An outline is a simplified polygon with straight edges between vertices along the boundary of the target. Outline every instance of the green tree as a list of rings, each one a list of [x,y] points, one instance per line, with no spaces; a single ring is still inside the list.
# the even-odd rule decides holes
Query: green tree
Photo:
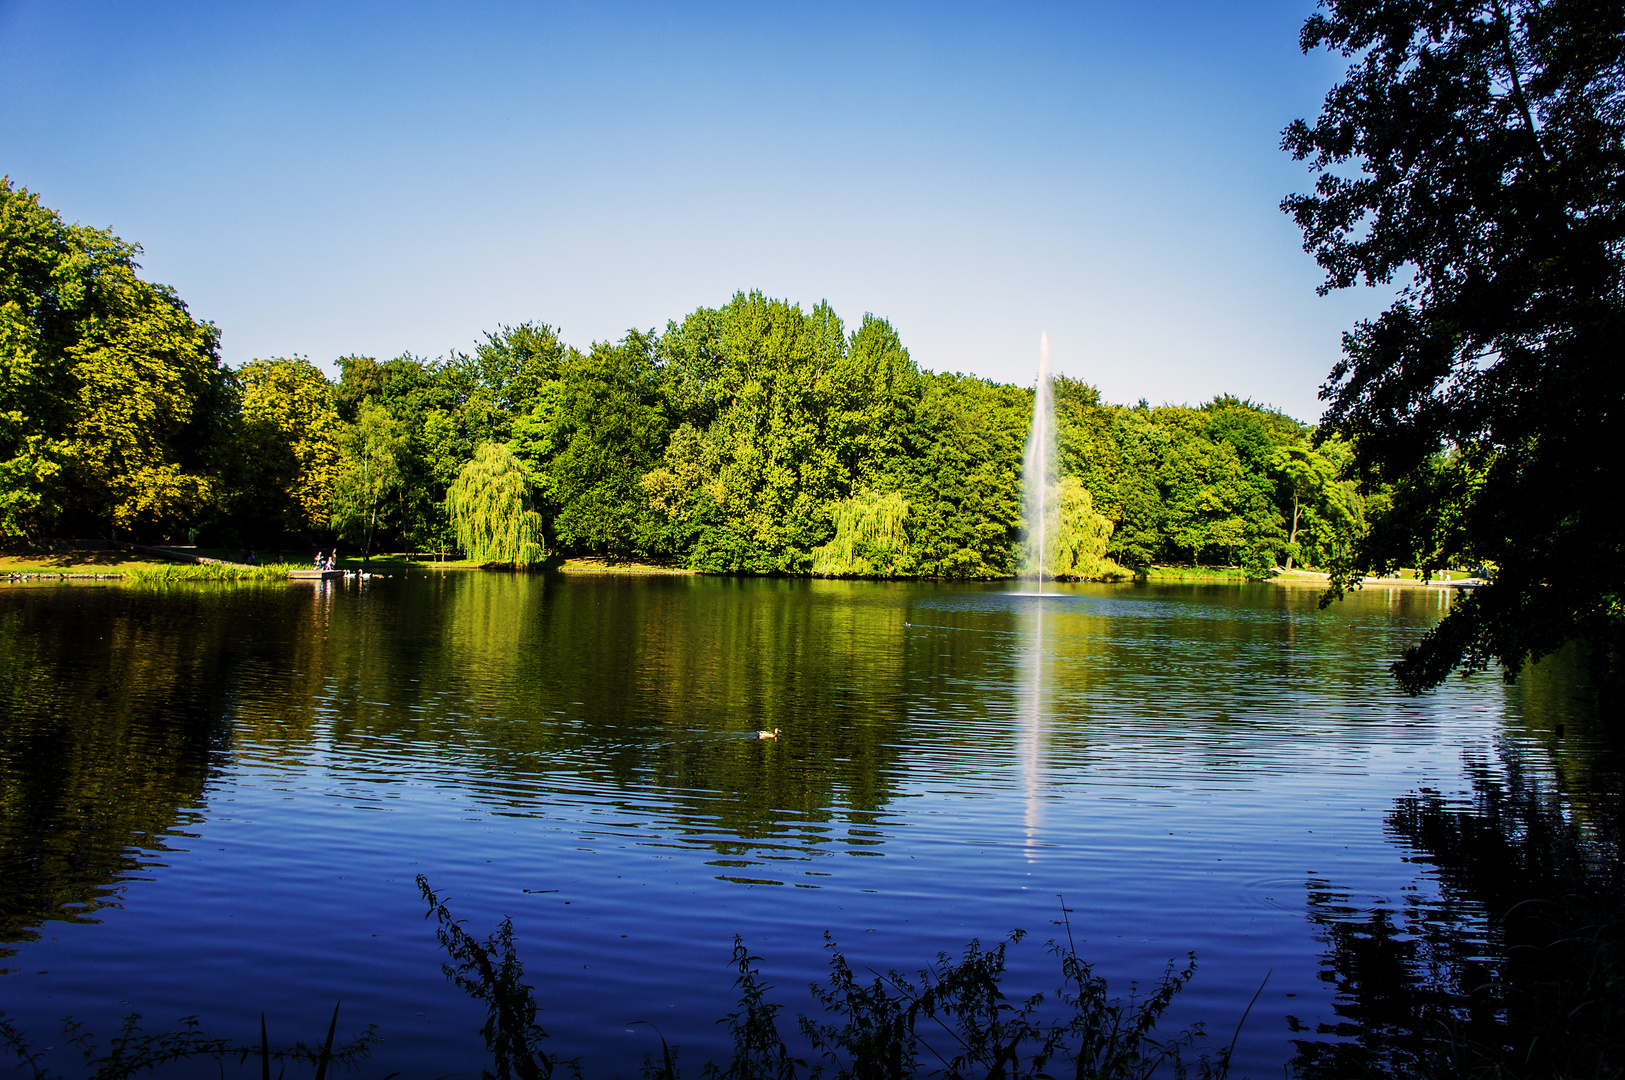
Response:
[[[447,504],[458,541],[469,560],[484,563],[527,565],[539,562],[545,554],[542,539],[542,517],[531,508],[531,481],[522,462],[505,445],[489,443],[481,445],[448,491]]]
[[[686,556],[691,566],[712,571],[805,572],[811,564],[811,551],[830,537],[829,505],[850,492],[852,478],[842,467],[841,454],[829,431],[835,394],[836,370],[847,357],[843,325],[826,303],[810,310],[755,293],[737,295],[721,310],[702,309],[668,328],[660,343],[659,354],[674,414],[702,437],[673,443],[685,459],[668,458],[652,471],[650,495],[666,505],[674,495],[689,501],[680,513],[689,537]],[[678,475],[695,480],[680,489],[672,485]]]
[[[1269,469],[1280,485],[1289,523],[1285,547],[1286,569],[1291,570],[1295,561],[1304,561],[1305,551],[1332,556],[1348,550],[1348,544],[1361,532],[1363,503],[1352,481],[1341,478],[1349,447],[1334,435],[1324,438],[1317,447],[1308,438],[1277,446],[1271,454]]]
[[[1321,568],[1335,565],[1346,560],[1353,546],[1365,532],[1368,513],[1371,508],[1385,506],[1391,494],[1385,486],[1362,493],[1358,481],[1349,474],[1353,448],[1335,433],[1319,436],[1315,452],[1325,459],[1334,480],[1319,488],[1319,499],[1304,504],[1296,541],[1300,561],[1305,565]]]
[[[814,550],[810,573],[818,576],[835,577],[895,577],[907,573],[909,542],[907,523],[910,507],[899,492],[881,493],[865,490],[835,504],[831,511],[836,533],[831,542]]]
[[[140,279],[135,260],[141,249],[105,231],[64,223],[32,194],[0,177],[0,467],[0,525],[8,531],[35,532],[68,516],[114,529],[173,520],[201,509],[213,496],[212,472],[227,379],[218,359],[218,333],[212,325],[195,321],[172,290]]]
[[[1230,562],[1250,538],[1246,513],[1249,493],[1246,472],[1232,443],[1205,438],[1196,413],[1186,410],[1186,415],[1169,417],[1176,427],[1158,477],[1166,506],[1167,538],[1173,547],[1190,552],[1192,563],[1200,563],[1203,550],[1216,548],[1227,553]]]
[[[1052,578],[1093,580],[1123,574],[1122,569],[1106,557],[1114,525],[1105,515],[1095,513],[1091,493],[1076,476],[1063,476],[1051,492],[1055,504],[1054,527],[1046,536],[1046,550],[1043,561],[1045,575]]]
[[[1146,566],[1162,557],[1171,547],[1169,536],[1169,509],[1157,482],[1162,460],[1168,455],[1172,433],[1157,423],[1150,407],[1118,410],[1113,414],[1109,440],[1121,461],[1115,493],[1118,526],[1107,552],[1114,558],[1133,566]]]
[[[559,366],[571,351],[562,344],[554,327],[536,323],[526,323],[516,327],[503,326],[478,345],[472,355],[454,351],[438,372],[443,385],[451,391],[463,436],[473,445],[483,442],[505,442],[510,438],[513,422],[530,408],[541,388],[557,378]]]
[[[825,435],[839,459],[841,476],[850,484],[878,484],[893,462],[904,452],[903,437],[919,398],[919,373],[894,328],[885,320],[866,313],[860,327],[850,336],[845,353],[835,361],[830,379],[830,408]]]
[[[235,511],[275,523],[282,529],[294,531],[328,528],[334,485],[340,470],[340,439],[342,427],[334,402],[334,386],[307,358],[252,360],[240,370],[239,485]]]
[[[1356,473],[1369,483],[1425,479],[1434,498],[1394,498],[1334,574],[1335,591],[1418,558],[1427,573],[1461,561],[1494,564],[1492,583],[1467,597],[1393,666],[1401,686],[1414,693],[1436,685],[1454,669],[1500,664],[1509,679],[1526,663],[1579,638],[1615,672],[1625,654],[1625,555],[1611,494],[1625,489],[1620,427],[1625,368],[1618,360],[1625,319],[1625,6],[1591,0],[1329,0],[1301,31],[1304,51],[1326,46],[1353,60],[1313,125],[1298,120],[1284,134],[1284,147],[1319,173],[1313,191],[1283,201],[1327,275],[1322,290],[1401,281],[1400,296],[1384,314],[1354,327],[1324,389],[1327,426],[1352,440]],[[1448,448],[1472,482],[1436,483],[1425,477],[1441,448]]]
[[[74,300],[83,300],[83,291],[65,271],[74,251],[73,234],[54,212],[41,206],[37,197],[25,189],[13,189],[8,178],[0,178],[0,532],[10,535],[36,535],[55,520],[61,509],[62,436],[68,425],[67,350],[75,338]]]
[[[332,489],[332,525],[347,540],[363,543],[364,563],[370,562],[370,552],[379,525],[380,511],[399,487],[403,478],[402,464],[407,454],[407,440],[401,426],[383,406],[368,401],[361,404],[355,423],[345,426],[339,441],[342,463]]]
[[[380,528],[395,533],[403,547],[444,553],[456,544],[444,497],[463,466],[472,458],[475,445],[493,425],[485,409],[474,410],[480,419],[470,420],[469,393],[479,382],[476,368],[423,360],[408,353],[384,362],[358,356],[340,358],[337,397],[340,417],[353,422],[364,404],[370,402],[387,410],[406,436],[406,449],[401,458],[401,480],[395,489],[387,515],[379,508]]]
[[[918,380],[919,396],[901,433],[901,452],[886,468],[887,481],[901,491],[910,508],[910,562],[918,574],[931,577],[982,578],[1010,576],[1015,572],[1021,521],[1021,464],[1033,408],[1033,391],[961,375],[922,374]]]
[[[573,350],[557,366],[557,378],[539,385],[532,394],[533,408],[514,422],[512,448],[532,472],[549,513],[551,534],[561,551],[623,555],[652,553],[665,547],[664,539],[641,479],[655,466],[666,443],[669,425],[654,357],[655,335],[633,330],[617,345],[598,343],[585,355]]]

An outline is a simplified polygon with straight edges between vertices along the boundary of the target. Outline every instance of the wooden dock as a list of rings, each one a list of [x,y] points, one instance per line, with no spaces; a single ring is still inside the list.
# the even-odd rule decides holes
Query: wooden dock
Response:
[[[341,570],[310,570],[293,570],[288,573],[288,580],[293,581],[333,581],[340,580],[345,576],[345,572]]]

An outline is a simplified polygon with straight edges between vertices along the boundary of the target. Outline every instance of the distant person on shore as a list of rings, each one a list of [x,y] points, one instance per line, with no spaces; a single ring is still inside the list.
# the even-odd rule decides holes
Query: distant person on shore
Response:
[[[246,563],[251,566],[256,565],[256,557],[254,549],[252,545],[249,545],[246,557]]]
[[[319,549],[315,555],[313,561],[313,569],[320,571],[324,569],[324,557]]]

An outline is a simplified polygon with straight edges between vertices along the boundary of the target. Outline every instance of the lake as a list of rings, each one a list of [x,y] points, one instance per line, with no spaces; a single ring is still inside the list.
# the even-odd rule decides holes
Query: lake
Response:
[[[725,1050],[732,937],[741,935],[790,1013],[811,1008],[805,986],[825,972],[827,930],[858,969],[908,968],[1020,927],[1031,935],[1010,951],[1011,990],[1054,989],[1045,941],[1062,933],[1063,901],[1082,954],[1122,992],[1194,950],[1199,970],[1168,1016],[1170,1028],[1204,1020],[1221,1046],[1269,973],[1237,1045],[1237,1074],[1276,1075],[1293,1053],[1288,1015],[1307,1025],[1335,1019],[1308,897],[1330,890],[1353,910],[1426,899],[1432,883],[1383,830],[1393,799],[1419,787],[1462,788],[1464,748],[1488,755],[1502,739],[1544,769],[1584,740],[1584,712],[1560,677],[1453,679],[1435,695],[1408,700],[1390,685],[1384,666],[1446,610],[1446,590],[1374,586],[1323,612],[1312,589],[1268,585],[1062,586],[1040,599],[1014,583],[874,583],[711,577],[458,572],[327,585],[0,588],[0,1009],[47,1046],[67,1014],[104,1034],[132,1010],[156,1028],[195,1013],[208,1030],[250,1040],[264,1010],[273,1041],[320,1040],[335,999],[343,999],[340,1033],[374,1022],[384,1039],[361,1075],[479,1075],[481,1008],[448,983],[414,878],[423,873],[479,937],[510,915],[556,1051],[581,1058],[588,1076],[631,1076],[664,1032],[691,1067]]]

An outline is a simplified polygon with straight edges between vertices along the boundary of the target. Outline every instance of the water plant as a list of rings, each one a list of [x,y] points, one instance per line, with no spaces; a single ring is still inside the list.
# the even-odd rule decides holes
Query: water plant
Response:
[[[1200,1024],[1158,1039],[1156,1023],[1196,971],[1193,956],[1178,968],[1171,961],[1148,994],[1112,997],[1105,979],[1077,954],[1068,921],[1065,940],[1048,944],[1060,964],[1062,986],[1050,997],[1040,993],[1012,1003],[1003,989],[1006,950],[1026,936],[1020,929],[989,949],[974,939],[957,960],[945,953],[912,976],[893,970],[864,983],[828,934],[829,982],[810,987],[823,1015],[797,1017],[798,1042],[794,1047],[780,1034],[777,1019],[783,1007],[770,1001],[757,962],[737,936],[731,954],[739,1005],[725,1019],[734,1046],[729,1060],[708,1062],[699,1070],[703,1080],[901,1080],[923,1076],[945,1080],[1040,1080],[1060,1073],[1082,1080],[1144,1080],[1160,1073],[1208,1078],[1226,1077],[1233,1046],[1187,1063],[1184,1056],[1203,1033]],[[511,921],[505,918],[494,933],[481,942],[467,932],[421,874],[416,880],[450,961],[442,966],[448,979],[490,1008],[482,1034],[495,1065],[490,1080],[547,1080],[559,1065],[575,1065],[540,1047],[549,1034],[535,1022],[539,1008],[515,950]],[[645,1080],[681,1080],[680,1047],[660,1034],[661,1057],[644,1059]]]
[[[103,1047],[74,1019],[63,1021],[63,1042],[79,1051],[89,1071],[85,1075],[88,1080],[119,1080],[182,1062],[206,1059],[222,1064],[234,1056],[241,1065],[253,1058],[259,1062],[262,1080],[270,1080],[273,1061],[280,1066],[278,1080],[289,1064],[315,1066],[314,1080],[325,1080],[331,1066],[352,1067],[365,1058],[379,1038],[372,1024],[350,1041],[334,1046],[340,1002],[336,1003],[324,1042],[318,1047],[299,1042],[287,1047],[271,1047],[263,1013],[258,1044],[242,1044],[209,1035],[201,1030],[196,1016],[183,1017],[177,1028],[155,1033],[146,1032],[140,1027],[141,1015],[134,1013],[125,1016],[117,1033]],[[40,1059],[45,1050],[37,1050],[6,1016],[0,1013],[0,1041],[33,1080],[64,1080],[62,1076]],[[390,1073],[381,1080],[391,1080],[399,1074]]]
[[[488,1017],[480,1032],[492,1057],[495,1072],[485,1071],[483,1076],[497,1080],[547,1080],[558,1063],[558,1058],[541,1049],[540,1044],[549,1034],[534,1021],[538,1010],[531,985],[523,983],[524,967],[515,950],[511,920],[505,917],[495,933],[480,942],[471,936],[432,890],[423,874],[415,880],[429,907],[428,915],[437,919],[437,940],[453,961],[442,964],[442,970],[453,983],[488,1006]]]

